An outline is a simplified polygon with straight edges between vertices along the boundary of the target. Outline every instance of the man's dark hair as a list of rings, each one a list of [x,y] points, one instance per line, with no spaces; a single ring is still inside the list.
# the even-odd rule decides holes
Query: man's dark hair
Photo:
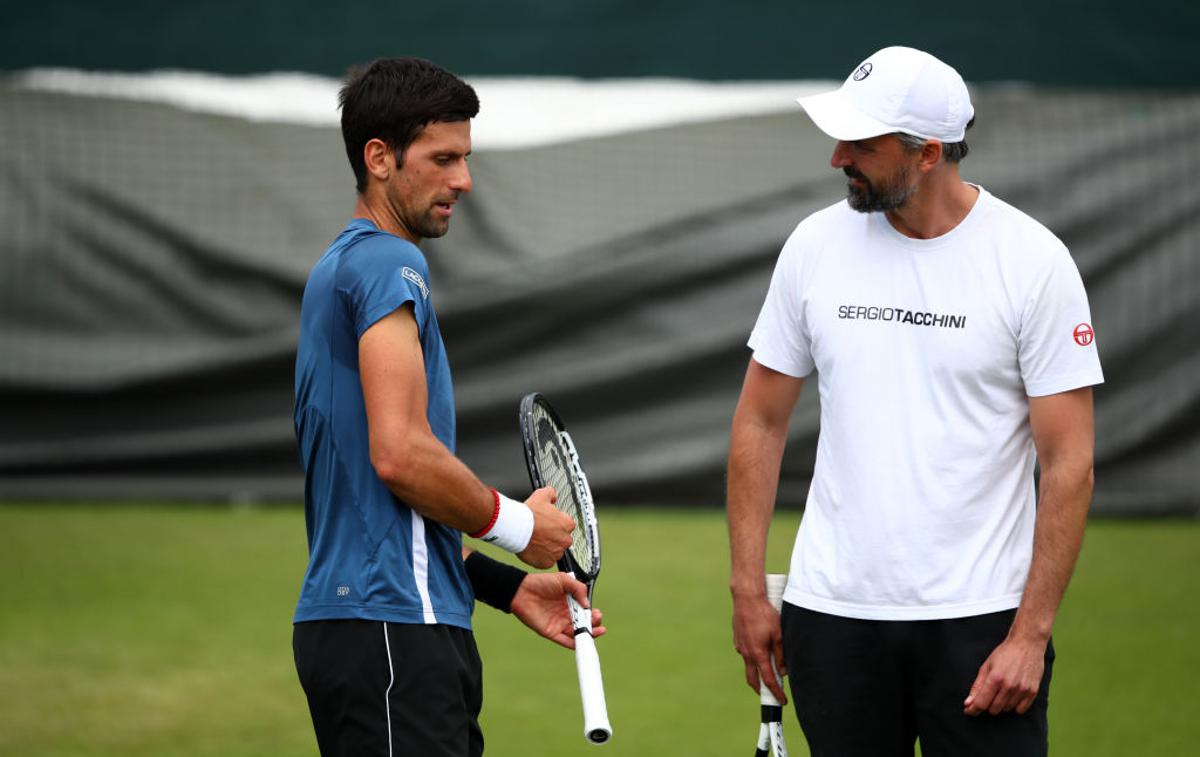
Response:
[[[424,59],[407,57],[378,59],[366,66],[351,69],[339,93],[342,133],[348,157],[356,178],[356,188],[361,194],[367,186],[367,173],[363,155],[365,143],[377,137],[394,150],[398,166],[402,164],[405,151],[428,124],[435,122],[452,122],[468,120],[476,116],[479,110],[479,99],[472,87],[438,65]]]
[[[970,148],[965,140],[952,143],[943,143],[943,159],[950,163],[957,163],[967,156]],[[895,132],[897,137],[907,150],[911,152],[919,151],[924,145],[927,140],[919,137],[901,132]],[[974,116],[966,125],[965,130],[969,130],[974,125]]]

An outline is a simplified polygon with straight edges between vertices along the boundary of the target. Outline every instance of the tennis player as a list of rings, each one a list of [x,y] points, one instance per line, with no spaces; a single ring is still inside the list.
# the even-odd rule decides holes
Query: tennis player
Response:
[[[771,658],[789,673],[793,702],[813,757],[911,755],[917,739],[925,756],[1046,755],[1048,747],[1047,700],[1054,652],[1050,633],[1080,547],[1092,491],[1093,437],[1092,385],[1103,382],[1084,286],[1065,245],[1042,225],[959,174],[974,113],[965,83],[953,67],[912,48],[890,47],[874,53],[853,70],[839,89],[798,101],[817,126],[836,141],[830,165],[848,178],[848,198],[801,221],[784,246],[749,344],[752,354],[732,426],[728,473],[734,636],[751,687],[770,677]],[[791,411],[810,372],[817,370],[821,415],[815,470],[791,560],[781,619],[764,598],[764,551]],[[1034,461],[1041,463],[1040,493],[1035,502]]]
[[[295,382],[295,427],[306,478],[305,508],[310,557],[294,619],[293,651],[322,756],[419,755],[426,757],[463,757],[482,754],[483,741],[478,722],[482,701],[481,665],[470,625],[475,598],[512,613],[538,633],[571,649],[574,644],[565,598],[569,593],[587,607],[586,587],[566,573],[526,573],[463,547],[462,532],[510,551],[539,569],[552,566],[571,543],[572,518],[554,508],[555,491],[541,488],[523,503],[485,486],[455,455],[455,409],[448,363],[433,306],[434,291],[420,241],[445,235],[458,200],[472,188],[466,160],[471,151],[470,125],[480,106],[472,88],[445,70],[423,59],[381,59],[350,75],[340,94],[344,143],[358,186],[354,216],[316,264],[304,291]]]

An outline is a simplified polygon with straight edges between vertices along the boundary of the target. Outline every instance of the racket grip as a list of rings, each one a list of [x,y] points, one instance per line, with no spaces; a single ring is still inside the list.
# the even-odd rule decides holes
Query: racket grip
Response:
[[[784,574],[766,574],[766,587],[767,599],[776,610],[780,610],[782,605],[782,598],[788,577]],[[776,707],[780,706],[780,702],[760,678],[760,701],[762,705]],[[772,670],[778,683],[782,688],[783,682],[775,668],[774,658],[772,661]]]
[[[776,707],[780,706],[780,702],[771,691],[766,684],[760,679],[760,703],[765,706],[769,706]],[[776,679],[782,687],[782,680],[776,675]]]
[[[787,582],[787,574],[766,574],[766,588],[767,598],[770,603],[777,611],[781,609],[783,595]]]
[[[612,731],[608,716],[599,658],[591,632],[590,611],[580,607],[573,597],[568,597],[572,618],[580,618],[585,612],[587,616],[586,624],[576,623],[575,654],[582,704],[584,724],[584,734],[589,743],[602,744],[611,739]]]

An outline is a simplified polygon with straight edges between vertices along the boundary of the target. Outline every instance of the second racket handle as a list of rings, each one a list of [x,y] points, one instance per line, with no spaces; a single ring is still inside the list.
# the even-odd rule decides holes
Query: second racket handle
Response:
[[[768,601],[777,611],[781,609],[783,593],[787,582],[787,576],[783,574],[766,574],[766,591]],[[760,681],[760,701],[762,705],[771,706],[779,706],[780,702],[765,684]],[[772,658],[772,669],[781,687],[784,683],[775,668],[774,660]]]
[[[568,603],[576,629],[586,629],[575,635],[575,654],[582,704],[584,724],[584,735],[591,744],[603,744],[611,738],[612,730],[608,716],[599,658],[591,632],[591,612],[578,604],[572,597],[568,597]],[[586,622],[577,622],[585,617]]]
[[[777,611],[781,610],[782,604],[783,594],[787,584],[787,574],[766,574],[766,590],[767,598],[770,603]]]

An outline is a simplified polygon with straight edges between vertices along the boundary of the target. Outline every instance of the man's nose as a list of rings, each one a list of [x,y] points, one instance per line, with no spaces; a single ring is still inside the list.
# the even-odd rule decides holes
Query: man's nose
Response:
[[[472,183],[469,169],[467,164],[464,160],[460,166],[459,170],[456,171],[451,178],[450,185],[451,189],[461,193],[466,193],[470,191]]]
[[[838,141],[833,151],[830,162],[831,166],[836,169],[844,168],[853,164],[849,157],[849,148],[846,142],[842,141]]]

